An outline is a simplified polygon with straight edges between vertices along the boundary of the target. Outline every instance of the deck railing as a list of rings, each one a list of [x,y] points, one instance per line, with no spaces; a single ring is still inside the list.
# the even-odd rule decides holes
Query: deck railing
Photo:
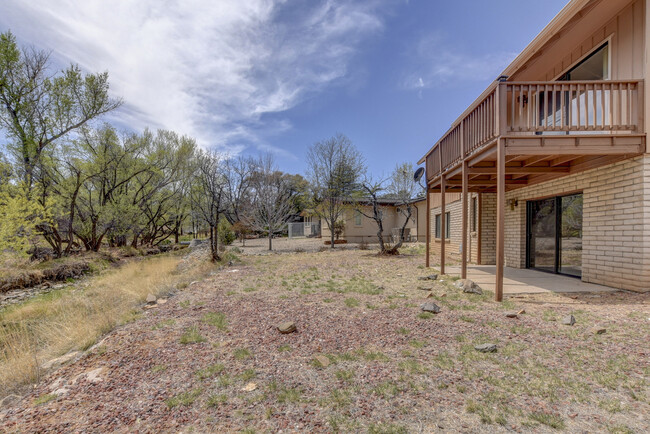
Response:
[[[643,80],[605,80],[597,81],[511,82],[496,82],[482,99],[469,108],[466,112],[438,142],[426,159],[427,179],[432,179],[442,172],[455,166],[464,158],[475,153],[501,135],[532,136],[546,133],[565,134],[601,134],[617,132],[641,132],[640,123],[643,104]]]

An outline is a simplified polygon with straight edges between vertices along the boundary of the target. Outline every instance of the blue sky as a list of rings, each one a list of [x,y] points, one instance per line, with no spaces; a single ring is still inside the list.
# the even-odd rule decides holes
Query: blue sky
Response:
[[[305,155],[310,144],[341,132],[347,135],[364,155],[369,169],[376,177],[387,176],[398,161],[416,162],[455,119],[560,10],[568,0],[500,0],[486,1],[380,0],[330,1],[300,0],[187,0],[183,1],[127,0],[119,2],[58,0],[6,0],[0,3],[0,30],[12,30],[20,42],[53,51],[53,59],[59,66],[72,62],[89,71],[109,71],[114,94],[125,99],[125,105],[107,119],[125,129],[166,128],[195,137],[200,145],[232,153],[256,154],[262,150],[274,153],[279,167],[286,172],[303,173],[306,169]]]

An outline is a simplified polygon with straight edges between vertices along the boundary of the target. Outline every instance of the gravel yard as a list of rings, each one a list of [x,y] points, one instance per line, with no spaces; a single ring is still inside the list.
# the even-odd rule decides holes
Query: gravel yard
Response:
[[[543,294],[510,298],[500,305],[492,301],[493,293],[465,294],[450,280],[420,280],[435,271],[423,269],[422,246],[407,247],[399,257],[377,257],[374,252],[347,248],[321,252],[322,240],[273,240],[276,250],[295,253],[253,256],[263,252],[265,240],[248,240],[239,261],[180,291],[166,303],[143,311],[139,318],[111,332],[83,358],[45,376],[30,394],[0,411],[0,431],[99,432],[189,432],[191,428],[199,432],[430,432],[438,430],[456,432],[554,431],[587,432],[650,432],[650,296],[624,292],[570,296]],[[276,327],[287,320],[296,323],[296,332],[281,334]],[[442,309],[438,314],[422,312],[420,305],[432,302]],[[497,352],[478,352],[475,345],[495,343]],[[574,315],[575,325],[562,324],[567,315]]]

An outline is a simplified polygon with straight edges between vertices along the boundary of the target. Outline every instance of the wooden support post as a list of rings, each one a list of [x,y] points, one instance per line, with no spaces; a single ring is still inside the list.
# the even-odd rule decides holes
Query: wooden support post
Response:
[[[469,249],[468,236],[468,171],[467,162],[464,160],[462,167],[462,253],[461,279],[467,279],[467,258]]]
[[[446,177],[443,175],[441,178],[441,182],[440,186],[441,190],[441,205],[440,228],[440,271],[441,275],[445,275],[445,245],[446,241],[445,238],[446,220],[445,216],[446,212],[446,195],[445,191],[446,187]]]
[[[431,190],[427,184],[426,195],[426,253],[426,257],[425,264],[427,268],[430,266],[430,254],[431,234],[430,215],[431,217],[430,200]]]
[[[504,247],[505,209],[505,140],[499,137],[497,147],[497,179],[496,228],[496,277],[495,300],[500,302],[503,298],[503,283],[504,261]]]

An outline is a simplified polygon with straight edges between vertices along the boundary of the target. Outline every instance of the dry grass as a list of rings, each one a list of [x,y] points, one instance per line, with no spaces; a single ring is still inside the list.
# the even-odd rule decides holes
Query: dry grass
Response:
[[[128,264],[117,270],[112,270],[87,282],[83,287],[79,285],[37,297],[23,304],[12,306],[0,312],[0,390],[8,392],[22,385],[38,381],[43,363],[74,350],[86,349],[95,343],[99,337],[121,324],[137,318],[138,314],[137,308],[146,298],[148,294],[162,295],[202,272],[198,268],[181,274],[176,271],[180,258],[171,256],[164,256]]]

